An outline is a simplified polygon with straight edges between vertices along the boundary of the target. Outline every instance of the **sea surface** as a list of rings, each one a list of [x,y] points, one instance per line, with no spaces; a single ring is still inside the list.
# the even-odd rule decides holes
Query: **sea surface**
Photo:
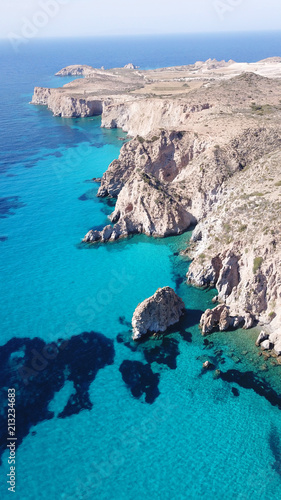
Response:
[[[0,499],[12,498],[6,480],[9,472],[7,444],[7,389],[16,388],[16,498],[23,500],[46,499],[133,500],[185,500],[261,500],[279,498],[281,483],[281,417],[280,388],[281,366],[273,367],[258,356],[254,343],[257,332],[241,331],[215,334],[204,341],[198,327],[201,312],[211,305],[215,291],[194,289],[186,285],[185,278],[189,263],[179,252],[187,247],[191,232],[178,237],[156,240],[140,235],[121,242],[89,247],[81,245],[81,240],[89,229],[103,226],[114,205],[112,201],[96,199],[98,185],[89,180],[100,177],[113,159],[117,158],[126,136],[122,131],[101,129],[99,117],[87,119],[56,119],[46,108],[29,105],[34,86],[60,86],[72,79],[54,77],[55,72],[70,64],[89,64],[96,67],[119,67],[131,62],[143,68],[188,64],[210,58],[252,62],[271,56],[281,56],[281,33],[267,33],[183,36],[31,41],[21,46],[16,54],[8,42],[0,43],[0,173],[1,177],[0,214],[1,297],[0,306],[1,454]],[[172,330],[163,338],[136,345],[130,341],[130,323],[135,306],[166,284],[173,287],[185,302],[188,312],[179,329]],[[223,372],[223,377],[216,380],[214,371],[203,373],[202,364],[208,358]]]

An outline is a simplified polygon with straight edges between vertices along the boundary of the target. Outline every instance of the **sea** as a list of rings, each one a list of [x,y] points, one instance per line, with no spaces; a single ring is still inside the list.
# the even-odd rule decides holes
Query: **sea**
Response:
[[[159,500],[262,500],[279,498],[281,483],[281,368],[259,356],[255,344],[257,330],[216,333],[206,339],[202,338],[198,325],[202,312],[212,305],[215,290],[199,290],[186,285],[185,276],[190,262],[181,252],[187,248],[191,232],[164,240],[137,236],[115,243],[86,246],[80,242],[89,229],[103,227],[114,207],[114,200],[97,199],[98,184],[91,182],[94,177],[101,177],[129,137],[121,130],[102,129],[100,117],[84,119],[64,119],[55,117],[46,108],[30,105],[34,86],[58,87],[74,79],[54,77],[57,71],[70,64],[86,64],[104,68],[121,67],[131,62],[143,69],[189,64],[210,58],[253,62],[272,56],[281,56],[281,32],[69,39],[30,39],[16,50],[6,39],[0,43],[0,248],[1,294],[0,369],[1,391],[0,420],[1,436],[0,499],[41,500]],[[136,344],[131,341],[131,318],[137,305],[162,286],[172,286],[184,301],[187,309],[183,322],[162,337]],[[219,378],[216,370],[204,371],[201,364],[208,359],[223,374]],[[10,490],[15,479],[15,493]]]

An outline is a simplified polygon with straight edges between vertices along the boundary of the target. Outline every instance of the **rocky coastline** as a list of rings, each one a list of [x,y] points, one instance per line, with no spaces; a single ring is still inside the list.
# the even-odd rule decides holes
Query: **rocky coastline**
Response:
[[[204,336],[216,330],[223,331],[242,327],[247,329],[257,324],[265,330],[264,338],[258,345],[277,356],[281,356],[281,277],[279,265],[281,250],[280,228],[281,196],[281,106],[280,102],[281,80],[281,59],[275,58],[252,64],[210,61],[177,68],[164,68],[152,71],[140,71],[132,66],[113,70],[98,70],[80,66],[63,69],[58,75],[82,75],[84,80],[76,80],[59,89],[35,88],[32,104],[47,106],[55,116],[80,117],[102,115],[102,127],[120,127],[133,138],[122,146],[119,158],[112,163],[101,179],[98,196],[116,198],[116,204],[109,223],[102,230],[90,229],[83,239],[84,243],[109,242],[134,234],[162,237],[181,234],[195,224],[191,242],[185,253],[192,260],[187,275],[187,285],[216,288],[217,294],[215,307],[203,313],[200,324]]]

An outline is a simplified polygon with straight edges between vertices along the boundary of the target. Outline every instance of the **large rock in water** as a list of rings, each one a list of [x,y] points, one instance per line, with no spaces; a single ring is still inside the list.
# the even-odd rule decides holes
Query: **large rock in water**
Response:
[[[137,306],[132,319],[133,335],[133,339],[137,340],[149,332],[162,332],[166,331],[168,327],[177,323],[184,312],[185,306],[181,298],[177,296],[173,289],[167,286],[163,288],[159,288],[154,295],[145,300]]]

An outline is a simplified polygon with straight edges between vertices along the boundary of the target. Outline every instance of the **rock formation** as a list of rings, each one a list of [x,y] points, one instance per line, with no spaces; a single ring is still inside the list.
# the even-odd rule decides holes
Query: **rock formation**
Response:
[[[169,287],[164,287],[157,290],[155,294],[138,305],[135,311],[132,319],[133,335],[133,339],[137,340],[148,333],[165,332],[169,326],[174,325],[178,323],[185,310],[184,304],[181,298],[177,296],[173,289]]]
[[[95,70],[93,67],[86,65],[70,65],[57,72],[55,76],[67,77],[70,76],[81,76],[88,77],[93,74],[94,74]]]
[[[65,118],[84,117],[88,117],[102,114],[102,101],[96,98],[74,97],[68,95],[60,92],[55,89],[45,89],[37,86],[34,90],[34,94],[31,103],[37,105],[45,105],[53,112],[54,116],[67,117]]]
[[[112,163],[102,178],[98,196],[116,198],[116,206],[110,217],[110,223],[101,230],[91,229],[84,238],[84,242],[111,241],[137,232],[153,236],[166,236],[183,232],[192,224],[197,223],[187,253],[192,260],[187,276],[188,283],[200,287],[215,287],[218,291],[216,308],[206,312],[200,323],[204,333],[241,325],[248,329],[258,320],[270,338],[259,339],[259,344],[269,340],[277,354],[281,351],[281,273],[279,264],[281,255],[281,204],[280,200],[281,156],[281,108],[280,103],[281,81],[280,59],[272,59],[249,64],[210,60],[185,67],[166,68],[150,71],[127,69],[98,70],[85,67],[65,68],[62,73],[80,74],[85,77],[57,89],[35,88],[32,104],[46,105],[57,116],[92,116],[100,113],[103,127],[120,127],[132,136],[132,140],[123,145],[119,158]]]
[[[245,321],[243,317],[237,315],[232,317],[230,314],[230,309],[225,304],[221,304],[213,309],[207,309],[201,318],[200,323],[200,327],[202,331],[202,335],[205,336],[217,330],[222,331],[227,331],[230,327],[235,328],[242,326]]]
[[[137,69],[138,67],[131,63],[129,63],[125,65],[124,68],[124,69],[128,69],[133,70]]]
[[[261,331],[259,335],[255,344],[257,345],[255,346],[260,346],[260,344],[266,340],[268,340],[269,336],[269,334],[263,331]]]

